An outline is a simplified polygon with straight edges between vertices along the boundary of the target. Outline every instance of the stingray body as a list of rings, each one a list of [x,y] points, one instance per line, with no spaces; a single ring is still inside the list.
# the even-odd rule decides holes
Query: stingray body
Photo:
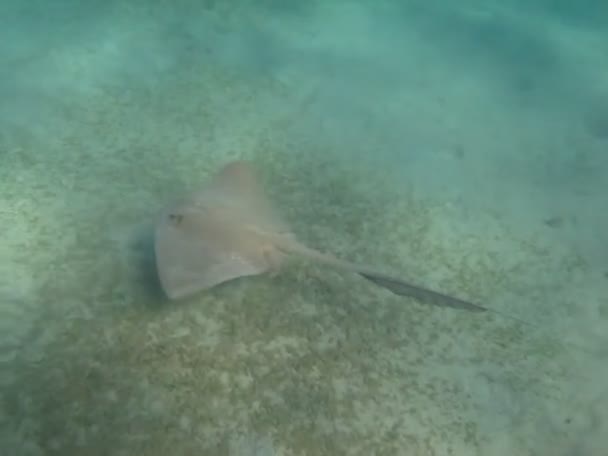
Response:
[[[244,161],[235,161],[228,164],[201,189],[176,202],[165,209],[157,226],[155,236],[155,249],[158,272],[162,288],[170,299],[183,298],[232,279],[278,271],[287,255],[294,254],[340,269],[356,273],[368,280],[399,295],[412,297],[422,302],[434,305],[476,311],[489,310],[484,307],[412,284],[394,276],[388,275],[373,267],[348,262],[310,248],[298,241],[285,222],[277,215],[256,179],[252,166]]]

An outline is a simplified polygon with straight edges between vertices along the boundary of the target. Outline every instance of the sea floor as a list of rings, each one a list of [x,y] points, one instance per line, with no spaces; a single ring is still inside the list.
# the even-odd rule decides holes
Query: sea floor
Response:
[[[46,455],[362,455],[601,456],[608,445],[608,289],[606,185],[608,181],[608,103],[606,31],[589,15],[556,10],[553,15],[531,4],[468,1],[451,7],[437,1],[377,2],[315,1],[296,6],[277,1],[199,2],[80,2],[64,0],[0,6],[0,343],[0,455]],[[238,280],[181,302],[169,302],[159,290],[152,251],[152,229],[160,209],[176,196],[195,188],[227,161],[237,158],[251,159],[275,203],[300,238],[315,248],[398,272],[417,283],[474,300],[530,324],[495,315],[433,308],[393,295],[351,275],[295,259],[279,275]]]

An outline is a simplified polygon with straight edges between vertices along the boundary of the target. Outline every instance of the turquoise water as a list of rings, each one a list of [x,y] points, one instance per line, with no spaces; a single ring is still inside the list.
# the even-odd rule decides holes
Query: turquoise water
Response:
[[[363,1],[316,1],[305,3],[270,1],[4,2],[0,10],[0,455],[506,455],[607,455],[608,290],[606,185],[608,181],[608,7],[601,2]],[[235,281],[180,301],[168,301],[158,286],[151,236],[160,211],[177,196],[195,189],[229,160],[249,159],[294,233],[308,245],[353,261],[381,266],[419,284],[478,302],[531,323],[526,325],[499,316],[436,308],[389,293],[350,274],[295,258],[278,273]]]

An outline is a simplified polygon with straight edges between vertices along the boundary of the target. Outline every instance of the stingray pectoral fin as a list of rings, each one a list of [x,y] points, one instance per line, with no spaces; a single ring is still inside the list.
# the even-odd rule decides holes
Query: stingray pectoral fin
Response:
[[[358,272],[361,276],[377,285],[387,289],[396,295],[412,297],[424,303],[442,307],[447,307],[461,309],[476,312],[486,312],[488,309],[482,306],[437,292],[413,285],[398,279],[378,274],[363,272]]]

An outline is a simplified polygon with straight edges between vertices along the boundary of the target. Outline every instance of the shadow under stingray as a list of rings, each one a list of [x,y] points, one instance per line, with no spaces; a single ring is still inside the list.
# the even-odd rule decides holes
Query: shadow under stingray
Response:
[[[130,241],[128,246],[130,254],[129,259],[130,266],[136,271],[136,282],[141,285],[140,289],[143,296],[146,307],[157,308],[163,307],[167,301],[165,293],[162,289],[156,266],[156,256],[154,246],[154,226],[151,224],[137,230],[137,232]]]

